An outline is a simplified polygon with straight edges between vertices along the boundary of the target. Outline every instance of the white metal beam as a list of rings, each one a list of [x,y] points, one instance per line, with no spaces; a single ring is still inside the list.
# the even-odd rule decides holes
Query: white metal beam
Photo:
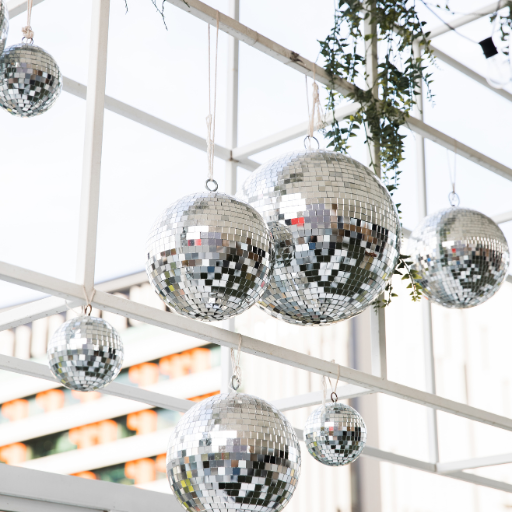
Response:
[[[317,405],[321,404],[323,399],[323,392],[319,391],[317,392],[311,392],[306,394],[284,398],[270,401],[272,404],[283,412]],[[350,399],[373,393],[372,391],[355,385],[348,384],[339,387],[337,391],[338,399],[341,400]]]
[[[0,464],[0,496],[7,496],[51,504],[63,505],[69,507],[81,507],[97,511],[122,512],[146,512],[150,510],[154,512],[182,512],[181,506],[173,496],[141,489],[136,487],[55,474]],[[74,511],[60,507],[53,510],[59,510]]]
[[[476,9],[474,13],[462,16],[448,21],[450,27],[444,24],[434,28],[430,31],[430,38],[432,39],[448,32],[453,28],[457,28],[461,27],[496,11],[498,4],[494,2],[483,7]],[[508,4],[508,0],[500,0],[499,5],[500,10]]]
[[[508,211],[491,217],[497,224],[507,223],[506,222],[512,221],[512,211]]]
[[[104,394],[135,401],[154,406],[181,412],[187,412],[194,404],[194,402],[169,396],[133,386],[114,383],[99,391]],[[53,382],[56,382],[56,380],[46,365],[4,355],[0,355],[0,369],[26,375]]]
[[[362,456],[375,458],[379,460],[431,473],[436,474],[436,465],[434,464],[406,457],[371,447],[366,446],[362,453]],[[474,484],[491,488],[497,490],[512,493],[512,485],[507,483],[494,480],[461,471],[450,473],[444,473],[439,475]]]
[[[291,127],[248,144],[233,149],[233,158],[236,160],[243,159],[265,150],[295,139],[301,136],[305,136],[308,132],[308,121],[304,121]],[[334,118],[340,121],[356,112],[359,107],[359,103],[350,103],[336,109],[334,117],[331,111],[326,117],[326,123],[331,124]]]
[[[512,419],[505,417],[394,382],[287,349],[247,336],[242,336],[242,351],[308,371],[333,378],[339,376],[342,381],[364,387],[371,390],[423,405],[503,429],[512,431]],[[147,306],[97,290],[92,305],[95,307],[203,340],[232,348],[238,348],[239,335],[221,328]],[[78,285],[6,263],[0,261],[0,279],[41,291],[72,299],[81,297],[82,288]],[[138,400],[132,396],[125,397]]]
[[[78,237],[78,252],[76,274],[76,281],[84,286],[84,290],[87,297],[91,297],[94,287],[94,283],[100,186],[101,161],[103,140],[105,88],[106,83],[108,34],[110,7],[110,0],[93,0],[92,7],[88,78],[88,90],[86,102],[86,111],[85,134],[80,209],[80,223]]]
[[[105,109],[110,111],[179,141],[205,152],[207,147],[205,139],[199,136],[170,123],[111,97],[106,95],[105,100]],[[87,94],[87,86],[64,76],[63,81],[63,90],[68,93],[80,98],[85,99]],[[215,156],[223,160],[229,161],[231,158],[231,154],[230,150],[215,143]],[[243,168],[252,171],[258,167],[258,163],[248,159],[239,159],[238,165]]]
[[[12,512],[97,512],[97,509],[88,508],[44,502],[35,500],[9,496],[4,496],[0,495],[0,510]]]
[[[435,57],[447,64],[488,89],[498,95],[509,101],[512,101],[512,94],[503,89],[497,89],[490,86],[485,77],[484,77],[466,66],[457,60],[438,49],[438,48],[431,46]]]
[[[506,453],[497,455],[450,462],[437,464],[437,472],[442,474],[456,472],[469,469],[475,469],[479,468],[512,463],[512,453]]]

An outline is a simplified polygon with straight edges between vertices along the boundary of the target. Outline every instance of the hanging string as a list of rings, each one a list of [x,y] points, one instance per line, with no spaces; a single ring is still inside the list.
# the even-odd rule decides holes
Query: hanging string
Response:
[[[85,305],[81,307],[81,315],[86,315],[90,316],[92,311],[92,307],[91,303],[95,295],[96,291],[95,288],[93,291],[89,300],[88,295],[85,286],[83,286],[83,290],[85,299]],[[79,315],[74,309],[70,307],[68,301],[65,302],[68,311],[70,311],[76,315],[76,316],[80,316]]]
[[[324,113],[321,104],[319,94],[319,88],[316,79],[315,73],[313,73],[313,80],[312,103],[311,109],[310,111],[308,85],[308,77],[305,75],[306,83],[306,92],[308,115],[308,130],[306,138],[308,142],[308,149],[311,149],[311,141],[315,140],[319,146],[318,140],[314,136],[315,130],[324,126]]]
[[[208,171],[208,181],[213,181],[214,150],[216,115],[217,80],[218,43],[219,35],[219,12],[217,12],[216,33],[215,61],[214,64],[214,80],[213,103],[213,114],[212,111],[212,98],[211,75],[211,63],[210,32],[210,24],[208,24],[208,99],[209,113],[206,118],[207,132],[207,149]]]
[[[230,350],[232,370],[231,386],[235,391],[238,390],[241,384],[241,373],[240,360],[242,339],[242,335],[239,333],[240,340],[239,338],[239,343],[237,353],[232,347]]]
[[[457,160],[457,153],[453,152],[454,155],[453,172],[450,160],[450,152],[447,148],[447,155],[448,165],[452,190],[449,195],[449,199],[451,206],[458,206],[460,202],[459,196],[456,192],[456,182]]]
[[[22,27],[22,31],[24,38],[33,42],[34,34],[34,33],[31,27],[31,17],[33,4],[33,0],[27,0],[27,25],[24,27]]]
[[[329,380],[329,384],[331,387],[332,392],[331,393],[331,399],[333,403],[336,403],[338,399],[337,393],[336,393],[340,375],[340,369],[341,369],[340,365],[337,365],[338,369],[336,383],[333,389],[332,383],[330,377],[322,376],[322,387],[323,391],[322,406],[325,406],[326,401],[327,387],[327,379]],[[335,363],[334,358],[330,363]]]

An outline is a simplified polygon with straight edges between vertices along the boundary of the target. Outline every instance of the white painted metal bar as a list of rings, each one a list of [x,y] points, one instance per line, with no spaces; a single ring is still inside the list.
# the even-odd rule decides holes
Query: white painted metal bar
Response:
[[[433,343],[432,320],[431,302],[423,298],[421,302],[422,314],[422,333],[424,353],[425,385],[426,391],[436,395],[435,374],[435,363]],[[424,218],[427,214],[427,187],[426,172],[425,143],[424,139],[421,135],[417,135],[416,140],[416,158],[417,180],[418,192],[417,196],[418,212],[420,218]],[[427,409],[427,425],[428,439],[429,461],[435,464],[439,462],[439,448],[438,433],[437,412],[433,409]],[[423,120],[423,85],[421,81],[416,96],[416,104],[414,114],[418,119]],[[421,58],[421,49],[419,44],[415,43],[413,49],[414,58]]]
[[[83,284],[86,296],[91,297],[94,287],[94,282],[100,185],[101,162],[103,138],[105,86],[106,84],[108,33],[110,8],[110,0],[92,0],[91,30],[89,55],[88,88],[86,106],[85,136],[80,207],[80,222],[78,238],[78,253],[76,273],[76,279],[78,283]]]
[[[506,453],[497,455],[450,462],[437,464],[437,472],[442,474],[456,472],[469,469],[474,469],[512,463],[512,453]]]
[[[426,462],[413,459],[371,447],[366,446],[361,456],[375,458],[379,460],[427,472],[436,474],[436,465],[431,463]],[[462,481],[510,493],[512,493],[512,485],[507,483],[498,481],[475,475],[459,471],[457,472],[440,474],[440,475]]]
[[[430,32],[430,38],[434,38],[451,31],[450,27],[454,28],[458,28],[490,14],[495,12],[498,5],[496,1],[474,11],[474,13],[462,16],[448,21],[449,27],[444,24],[432,29]],[[508,0],[500,0],[499,7],[502,8],[508,4]]]
[[[457,402],[397,383],[281,347],[247,336],[242,336],[242,351],[308,371],[333,378],[337,377],[339,372],[340,380],[405,400],[424,405],[469,419],[507,430],[512,430],[512,419]],[[238,348],[239,335],[214,326],[144,305],[97,290],[92,305],[95,307],[203,340],[232,348]],[[0,279],[68,298],[81,298],[82,288],[78,285],[6,263],[0,261]]]
[[[382,378],[387,379],[387,358],[386,341],[385,308],[370,308],[370,332],[371,354],[371,373]],[[363,24],[363,30],[364,34],[372,37],[365,41],[366,69],[366,84],[368,88],[372,90],[374,98],[378,98],[379,91],[378,84],[378,49],[377,26],[375,20],[371,22],[371,16],[365,18]],[[373,169],[377,176],[381,178],[380,151],[380,144],[375,139],[374,141],[368,140],[368,166]],[[375,8],[375,3],[369,0],[366,3],[366,8],[368,12],[372,12]],[[384,300],[384,294],[380,294],[379,300]]]
[[[88,508],[38,501],[30,499],[0,495],[0,509],[5,511],[14,512],[97,512],[97,509]]]
[[[9,14],[9,18],[11,19],[27,11],[27,0],[12,0],[7,3],[7,9]],[[43,2],[45,0],[33,0],[33,7]]]
[[[133,386],[114,383],[99,391],[103,394],[140,402],[154,406],[181,412],[185,412],[193,406],[194,402],[169,396]],[[26,375],[53,382],[56,382],[48,367],[42,364],[4,355],[0,355],[0,369]]]
[[[311,392],[306,394],[270,401],[273,405],[282,411],[296,410],[297,409],[318,405],[322,403],[323,396],[323,392]],[[359,397],[373,392],[369,390],[355,385],[348,384],[339,387],[337,391],[338,400],[344,400]]]
[[[512,169],[500,163],[451,137],[418,119],[410,117],[407,122],[407,126],[417,134],[436,143],[441,146],[446,148],[463,157],[509,180],[512,180]]]
[[[54,297],[49,297],[10,308],[0,313],[0,331],[14,328],[39,319],[66,311],[66,309],[80,306],[85,304],[85,299],[69,301]],[[128,288],[147,282],[147,274],[144,272],[137,273],[107,281],[96,285],[96,288],[102,291],[111,292]]]
[[[308,132],[308,121],[305,121],[281,131],[240,147],[233,149],[233,159],[237,160],[246,158],[252,155],[271,148],[297,138],[301,136],[305,136]],[[350,103],[336,109],[334,117],[331,111],[326,116],[326,124],[331,124],[334,118],[340,121],[354,114],[359,108],[359,103]]]
[[[444,62],[458,71],[487,88],[494,93],[499,95],[508,101],[512,101],[512,94],[503,89],[497,89],[490,86],[485,78],[452,57],[435,47],[431,46],[435,57]]]
[[[207,147],[205,139],[199,136],[170,123],[140,110],[109,96],[105,96],[105,109],[110,111],[179,141],[205,152]],[[86,86],[69,78],[64,77],[63,82],[63,90],[79,98],[85,99],[87,92]],[[230,150],[215,143],[215,156],[227,161],[231,159],[231,154]],[[248,159],[241,159],[238,164],[243,168],[251,171],[257,168],[259,164]]]
[[[491,217],[497,224],[507,223],[506,222],[512,221],[512,211],[508,211]]]
[[[56,297],[47,298],[21,305],[4,312],[0,313],[0,331],[11,329],[24,324],[65,311],[67,308],[66,303],[71,308],[77,307],[84,304],[85,300],[75,300],[67,302],[63,299]]]
[[[182,508],[173,496],[161,493],[143,490],[136,487],[55,474],[0,464],[0,496],[19,498],[44,503],[61,505],[69,507],[81,507],[97,511],[124,512],[146,512],[150,510],[154,512],[181,512]]]

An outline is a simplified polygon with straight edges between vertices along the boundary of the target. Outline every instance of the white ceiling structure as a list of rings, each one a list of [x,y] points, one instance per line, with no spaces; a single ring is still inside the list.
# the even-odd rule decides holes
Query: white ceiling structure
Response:
[[[110,0],[92,0],[92,19],[88,86],[64,77],[64,91],[87,101],[76,282],[65,281],[8,263],[0,262],[0,279],[47,294],[51,297],[12,308],[0,314],[0,330],[6,330],[89,302],[97,308],[228,348],[238,348],[240,335],[229,330],[203,323],[115,296],[102,286],[94,284],[104,111],[108,110],[206,152],[206,142],[203,138],[105,95]],[[367,446],[362,455],[396,464],[511,493],[512,485],[475,475],[464,470],[512,462],[512,454],[446,463],[438,460],[436,411],[441,411],[512,432],[512,419],[435,395],[431,327],[423,334],[430,356],[427,365],[430,393],[387,380],[386,366],[385,311],[372,312],[372,374],[365,373],[271,344],[255,338],[242,336],[241,351],[318,374],[339,379],[345,382],[338,394],[342,400],[372,393],[382,393],[427,407],[432,413],[429,418],[432,460],[428,462],[405,457]],[[92,511],[141,512],[150,509],[155,512],[180,511],[181,507],[172,496],[128,486],[94,481],[2,465],[0,469],[0,509],[21,512],[44,511]],[[330,78],[323,68],[265,37],[239,22],[239,0],[230,0],[230,17],[197,0],[166,0],[171,4],[212,25],[232,36],[230,55],[232,66],[229,95],[231,102],[229,113],[230,147],[216,146],[216,156],[226,161],[227,192],[236,192],[236,167],[251,171],[259,166],[250,156],[307,133],[307,121],[247,145],[237,147],[238,97],[238,47],[240,40],[283,64],[329,87]],[[512,169],[424,123],[420,112],[409,120],[409,128],[417,134],[420,183],[425,181],[423,140],[428,139],[511,181]],[[114,383],[100,392],[153,406],[183,412],[194,406],[193,402],[151,391]],[[55,382],[47,366],[7,356],[0,356],[0,369]],[[284,411],[322,403],[321,392],[281,399],[273,403]],[[486,79],[437,49],[436,56],[471,79],[487,87]],[[453,27],[459,27],[495,11],[496,1],[474,14],[463,16],[450,22]],[[7,4],[11,18],[26,11],[26,0],[12,0]],[[336,117],[341,120],[355,111],[358,105],[350,104],[337,109]],[[341,94],[349,93],[354,86],[338,78],[334,85]],[[494,217],[497,223],[512,221],[512,211]],[[432,31],[432,39],[449,30],[445,25]],[[512,94],[503,90],[495,92],[511,102]],[[423,314],[430,320],[430,305],[424,301]],[[425,189],[421,207],[426,214]],[[145,280],[144,274],[134,277],[137,282]]]

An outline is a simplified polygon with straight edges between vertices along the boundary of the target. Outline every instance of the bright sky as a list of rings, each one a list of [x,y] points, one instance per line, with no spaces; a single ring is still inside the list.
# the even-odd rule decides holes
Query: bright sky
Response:
[[[33,119],[19,119],[0,111],[1,186],[0,191],[1,239],[0,260],[69,280],[74,280],[85,116],[85,102],[64,92],[50,112]],[[102,174],[96,278],[101,281],[144,269],[146,236],[154,220],[162,210],[179,197],[201,189],[206,173],[205,153],[106,111]],[[203,137],[207,112],[207,25],[173,6],[166,5],[167,32],[149,0],[128,0],[129,11],[126,15],[123,0],[112,0],[109,42],[107,94]],[[502,163],[512,168],[511,132],[512,104],[440,62],[434,72],[435,103],[425,103],[425,121]],[[305,84],[303,75],[241,43],[239,144],[245,144],[305,120],[306,114]],[[325,37],[332,24],[333,2],[300,0],[242,0],[241,22],[313,61],[317,59],[319,48],[317,40]],[[64,75],[85,84],[87,79],[90,8],[89,0],[46,0],[34,8],[32,19],[36,43],[54,56]],[[457,161],[457,188],[462,205],[493,215],[511,210],[512,183],[458,156]],[[427,141],[428,211],[447,207],[450,188],[447,150]],[[407,159],[403,166],[401,187],[395,198],[403,203],[404,225],[413,229],[417,223],[415,139],[413,134],[407,138]],[[433,44],[482,74],[486,64],[479,46],[451,33],[437,38]],[[225,136],[227,35],[220,33],[217,142],[224,146]],[[38,297],[35,292],[0,282],[0,307]],[[476,41],[489,36],[492,28],[487,18],[459,30]],[[19,42],[26,16],[21,15],[11,20],[8,46]],[[302,146],[302,138],[252,157],[260,162],[278,153]],[[452,0],[452,9],[468,13],[489,1]],[[350,155],[366,164],[365,148],[359,136]],[[223,191],[224,162],[216,160],[216,177]],[[432,28],[440,23],[430,13],[421,11]],[[225,12],[228,0],[206,2]],[[512,222],[501,226],[512,244]],[[239,187],[249,171],[239,170]]]

